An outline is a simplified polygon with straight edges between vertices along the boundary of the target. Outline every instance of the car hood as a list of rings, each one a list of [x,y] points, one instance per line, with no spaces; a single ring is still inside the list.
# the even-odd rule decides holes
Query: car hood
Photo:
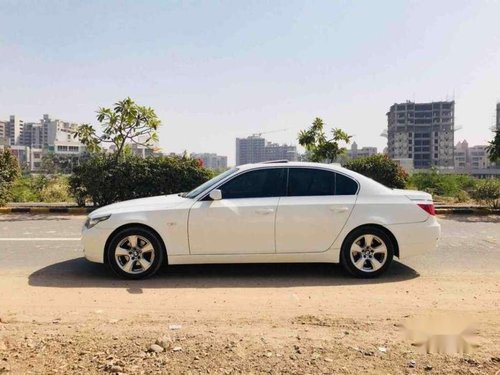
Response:
[[[104,206],[92,212],[89,216],[94,217],[110,214],[124,212],[139,210],[155,209],[162,208],[162,209],[174,207],[186,201],[187,198],[183,198],[177,194],[172,194],[168,195],[158,196],[153,197],[143,198],[124,201]]]

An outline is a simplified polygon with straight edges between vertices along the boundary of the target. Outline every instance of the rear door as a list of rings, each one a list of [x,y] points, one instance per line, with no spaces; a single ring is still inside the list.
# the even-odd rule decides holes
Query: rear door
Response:
[[[344,226],[355,204],[358,190],[358,183],[349,177],[330,170],[317,168],[291,167],[288,174],[287,196],[280,198],[276,219],[276,247],[277,253],[299,253],[322,252],[328,250]]]

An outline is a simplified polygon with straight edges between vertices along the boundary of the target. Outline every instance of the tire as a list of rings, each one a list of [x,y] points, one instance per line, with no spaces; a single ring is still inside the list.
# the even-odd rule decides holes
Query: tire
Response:
[[[149,277],[155,274],[163,263],[165,258],[165,251],[161,242],[156,234],[147,228],[139,227],[129,227],[114,234],[109,243],[106,253],[108,265],[114,273],[123,278],[130,279],[141,279]]]
[[[344,269],[352,275],[359,278],[372,278],[377,277],[384,273],[390,267],[394,254],[394,245],[391,239],[384,231],[379,228],[371,226],[365,226],[356,229],[349,234],[344,241],[342,247],[340,260]]]

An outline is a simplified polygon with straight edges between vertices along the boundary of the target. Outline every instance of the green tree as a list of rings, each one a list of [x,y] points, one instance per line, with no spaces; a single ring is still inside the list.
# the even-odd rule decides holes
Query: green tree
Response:
[[[115,155],[115,160],[121,158],[125,152],[125,147],[127,143],[135,143],[141,145],[147,145],[152,141],[158,141],[158,136],[157,131],[161,123],[155,112],[152,108],[137,105],[130,97],[116,103],[113,109],[109,108],[99,108],[97,114],[97,118],[102,128],[102,135],[97,135],[94,127],[89,124],[82,124],[75,133],[74,137],[79,139],[86,146],[88,151],[92,153],[100,151],[102,143],[110,143],[116,146]]]
[[[63,155],[50,153],[43,156],[41,162],[41,172],[48,174],[70,174],[75,166],[80,164],[81,155]]]
[[[17,178],[20,174],[20,170],[18,162],[15,156],[7,149],[0,151],[0,205],[5,204],[10,197],[11,189],[12,185]]]
[[[487,148],[488,155],[491,162],[495,162],[499,160],[500,160],[500,130],[496,130],[495,132],[495,136],[493,140],[489,142],[489,144]]]
[[[408,175],[400,165],[389,158],[387,155],[379,154],[360,158],[347,162],[344,167],[364,175],[388,187],[401,189],[405,188],[408,180]]]
[[[345,142],[347,145],[352,137],[340,129],[336,128],[331,130],[331,136],[329,139],[324,130],[324,123],[322,119],[316,118],[309,129],[300,131],[298,137],[299,144],[303,146],[306,150],[310,161],[317,162],[321,162],[325,161],[330,163],[334,161],[347,150],[343,147],[339,147],[339,142]]]

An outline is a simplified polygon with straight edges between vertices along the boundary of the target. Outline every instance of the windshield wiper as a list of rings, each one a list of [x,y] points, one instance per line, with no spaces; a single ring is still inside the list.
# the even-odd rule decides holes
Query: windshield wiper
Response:
[[[183,193],[178,193],[178,196],[182,197],[186,197],[187,193],[188,192],[181,192]]]

